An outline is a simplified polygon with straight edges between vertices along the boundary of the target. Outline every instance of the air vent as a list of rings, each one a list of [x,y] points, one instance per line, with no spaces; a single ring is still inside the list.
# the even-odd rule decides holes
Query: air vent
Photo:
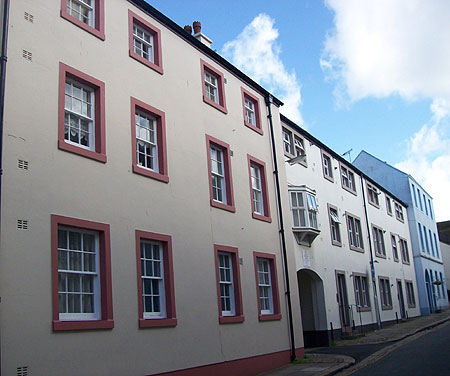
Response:
[[[16,376],[28,376],[28,366],[24,366],[20,367],[17,367],[16,372]]]
[[[23,51],[23,58],[24,58],[29,61],[32,61],[32,53],[28,51],[24,50]]]
[[[28,220],[24,220],[18,219],[17,222],[17,228],[23,230],[27,230],[28,228]]]
[[[29,23],[34,23],[34,16],[31,14],[27,12],[24,12],[24,18],[25,20],[31,22]]]
[[[24,170],[28,170],[29,166],[29,162],[24,160],[18,159],[18,168]]]

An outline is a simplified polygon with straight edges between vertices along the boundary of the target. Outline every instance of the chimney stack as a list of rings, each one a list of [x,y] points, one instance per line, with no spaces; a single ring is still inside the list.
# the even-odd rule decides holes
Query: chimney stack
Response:
[[[199,21],[194,21],[193,24],[194,34],[202,33],[201,32],[201,22]]]
[[[192,29],[191,25],[186,25],[185,24],[184,29],[188,34],[192,34]]]
[[[193,36],[198,40],[210,48],[213,41],[201,32],[201,22],[197,21],[194,21],[193,24],[194,33]],[[185,26],[185,30],[186,28],[188,26]]]

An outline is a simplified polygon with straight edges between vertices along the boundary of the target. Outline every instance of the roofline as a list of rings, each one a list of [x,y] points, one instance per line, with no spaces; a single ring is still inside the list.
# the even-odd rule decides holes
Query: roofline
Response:
[[[267,97],[272,97],[273,103],[279,107],[283,105],[283,102],[261,86],[248,76],[212,49],[208,47],[191,35],[187,33],[184,29],[152,6],[143,0],[127,0],[131,3],[157,20],[184,40],[199,50],[242,80],[261,94]]]
[[[363,152],[369,155],[380,162],[385,164],[397,171],[406,176],[415,182],[415,184],[421,188],[429,197],[433,199],[433,198],[413,176],[393,166],[385,161],[383,161],[377,157],[368,152],[364,150],[361,150],[357,157],[354,159],[357,159]]]
[[[280,112],[280,117],[281,121],[289,126],[293,129],[299,132],[311,141],[311,140],[322,149],[339,161],[349,167],[360,175],[366,180],[375,185],[382,191],[387,194],[405,207],[406,207],[407,209],[408,205],[400,199],[379,183],[375,181],[370,177],[364,173],[355,166],[322,142],[313,136],[308,132],[282,114]]]

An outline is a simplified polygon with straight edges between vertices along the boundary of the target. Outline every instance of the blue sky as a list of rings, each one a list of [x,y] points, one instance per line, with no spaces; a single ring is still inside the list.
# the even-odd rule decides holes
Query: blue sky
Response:
[[[202,22],[202,32],[213,40],[213,48],[285,102],[281,112],[304,127],[316,137],[340,154],[352,148],[352,160],[363,149],[413,175],[433,197],[438,220],[450,220],[450,199],[446,197],[450,191],[450,21],[450,0],[330,0],[228,1],[210,0],[156,0],[148,2],[181,26],[197,21]]]

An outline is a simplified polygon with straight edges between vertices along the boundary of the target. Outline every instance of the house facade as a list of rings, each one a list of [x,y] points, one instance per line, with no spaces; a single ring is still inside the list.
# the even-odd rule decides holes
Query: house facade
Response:
[[[450,278],[450,221],[445,221],[439,222],[437,224],[440,247],[442,255],[442,259],[444,267],[445,275],[445,286],[446,290],[443,291],[447,294],[447,299],[450,299],[450,290],[449,292],[450,281],[449,276]]]
[[[38,375],[251,375],[288,363],[293,356],[303,356],[303,344],[298,294],[287,294],[290,285],[296,287],[294,246],[280,238],[280,224],[291,222],[288,211],[280,218],[277,200],[289,202],[287,190],[277,191],[276,185],[286,186],[281,128],[278,109],[282,103],[204,44],[210,40],[202,34],[199,23],[194,23],[194,36],[141,0],[91,1],[59,0],[35,1],[16,0],[9,5],[6,88],[4,99],[0,279],[1,374],[6,376],[23,374]]]
[[[288,119],[282,115],[283,144],[292,222],[291,241],[295,251],[297,274],[305,342],[305,346],[328,345],[332,339],[377,327],[420,314],[419,305],[416,301],[417,288],[412,256],[406,206],[397,196],[382,187],[338,154]]]
[[[421,315],[427,315],[437,310],[449,308],[449,304],[446,297],[445,274],[438,238],[432,198],[413,177],[391,166],[363,150],[355,159],[354,164],[381,185],[395,194],[408,205],[408,219],[417,278]]]

